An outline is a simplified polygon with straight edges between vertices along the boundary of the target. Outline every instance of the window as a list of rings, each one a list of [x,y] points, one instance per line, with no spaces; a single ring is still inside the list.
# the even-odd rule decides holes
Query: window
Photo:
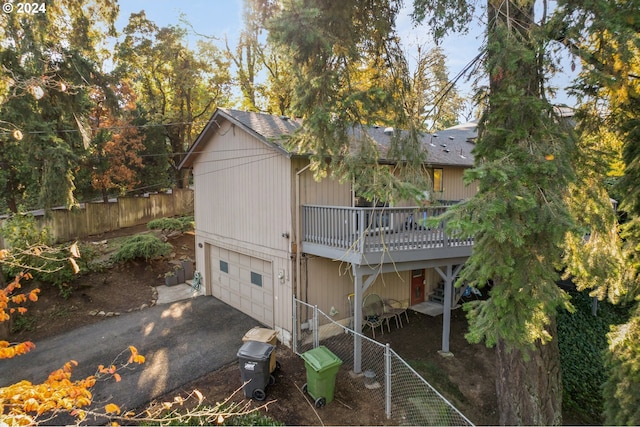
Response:
[[[251,272],[251,283],[257,286],[262,287],[262,275],[258,273]]]
[[[228,273],[228,263],[224,261],[220,260],[220,271],[226,273]]]
[[[442,192],[443,190],[443,169],[439,168],[434,168],[433,171],[433,191],[438,192]]]

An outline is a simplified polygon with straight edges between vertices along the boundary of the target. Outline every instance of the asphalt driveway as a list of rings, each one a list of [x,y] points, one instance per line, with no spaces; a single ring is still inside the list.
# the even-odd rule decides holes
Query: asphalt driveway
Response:
[[[121,315],[36,343],[36,349],[25,355],[12,360],[0,360],[0,387],[25,379],[38,384],[46,379],[49,373],[61,367],[69,360],[76,360],[79,364],[74,370],[72,379],[80,379],[95,373],[98,365],[110,365],[123,350],[125,359],[129,357],[128,347],[133,344],[146,358],[146,362],[130,371],[121,372],[122,381],[117,383],[112,380],[97,383],[93,390],[94,401],[97,406],[103,406],[108,400],[116,403],[124,410],[137,408],[163,394],[177,389],[187,383],[236,360],[236,354],[242,343],[242,338],[249,329],[259,325],[257,321],[212,297],[199,297],[191,299],[159,305],[140,311]]]

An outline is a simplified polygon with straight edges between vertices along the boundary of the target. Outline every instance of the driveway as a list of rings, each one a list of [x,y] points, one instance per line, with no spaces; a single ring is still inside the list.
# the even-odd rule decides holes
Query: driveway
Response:
[[[129,357],[128,345],[134,345],[146,358],[146,362],[130,371],[121,371],[122,381],[117,383],[112,380],[97,383],[93,390],[94,401],[99,408],[108,401],[112,401],[120,406],[123,411],[140,407],[155,398],[236,360],[237,350],[241,347],[244,334],[253,327],[259,325],[257,321],[214,298],[201,297],[155,306],[141,311],[125,314],[48,339],[36,343],[36,348],[26,355],[13,359],[0,361],[0,387],[25,379],[38,384],[46,379],[49,373],[61,367],[69,360],[76,360],[79,364],[74,370],[72,379],[80,379],[95,373],[98,365],[110,365],[123,350],[125,359]]]

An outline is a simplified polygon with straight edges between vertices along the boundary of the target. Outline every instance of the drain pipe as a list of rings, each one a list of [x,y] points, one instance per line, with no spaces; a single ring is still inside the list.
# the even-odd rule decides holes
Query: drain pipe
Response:
[[[295,214],[296,222],[296,234],[295,238],[296,246],[296,298],[300,298],[301,266],[301,256],[302,252],[301,247],[301,224],[300,181],[301,174],[311,167],[310,163],[296,173],[296,210]],[[307,297],[305,294],[305,301]]]

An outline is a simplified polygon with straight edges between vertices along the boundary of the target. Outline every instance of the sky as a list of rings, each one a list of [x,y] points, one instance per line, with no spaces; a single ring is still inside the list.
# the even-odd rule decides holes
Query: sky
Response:
[[[205,35],[218,37],[222,40],[226,34],[232,46],[243,26],[242,17],[242,0],[184,0],[180,1],[162,0],[120,0],[120,13],[116,26],[119,31],[125,26],[131,13],[135,13],[144,10],[147,17],[161,27],[179,24],[181,15],[190,23],[195,32]],[[442,47],[445,53],[450,78],[454,78],[477,54],[482,41],[482,28],[476,26],[469,29],[469,34],[452,36],[443,41]],[[397,21],[398,32],[410,56],[418,45],[429,47],[433,46],[425,26],[414,27],[409,15],[412,2],[408,0]],[[472,92],[471,84],[463,79],[456,88],[462,96],[470,96]],[[561,75],[552,82],[560,87],[567,86],[570,76]],[[556,103],[574,104],[571,99],[561,92],[556,99]]]

